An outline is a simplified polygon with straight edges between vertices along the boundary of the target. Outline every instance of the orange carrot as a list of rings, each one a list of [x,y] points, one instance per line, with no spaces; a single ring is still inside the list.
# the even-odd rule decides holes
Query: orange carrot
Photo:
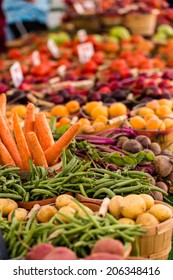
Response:
[[[15,167],[15,163],[10,154],[2,142],[0,140],[0,160],[1,164],[5,165],[7,164],[14,165]]]
[[[45,155],[49,166],[51,166],[55,160],[57,160],[60,156],[62,154],[63,148],[67,148],[68,146],[71,142],[77,133],[80,127],[80,124],[76,123],[72,125],[55,143],[55,144],[45,151]]]
[[[19,152],[17,148],[17,146],[15,142],[14,138],[9,129],[5,119],[0,110],[0,136],[1,138],[3,143],[8,151],[12,157],[16,165],[17,166],[21,168],[22,168],[22,163]]]
[[[31,155],[25,138],[21,125],[20,125],[17,113],[14,113],[13,116],[13,127],[16,141],[19,152],[22,162],[22,166],[23,170],[28,170],[30,169],[29,164],[29,159],[31,159]]]
[[[45,114],[41,112],[37,114],[35,119],[36,129],[36,134],[39,140],[41,146],[43,150],[44,151],[45,151],[49,148],[54,144],[54,141],[52,133],[47,120]]]
[[[46,169],[48,166],[47,161],[41,146],[35,133],[33,132],[29,132],[27,135],[27,142],[30,150],[31,150],[34,161],[34,164],[37,166],[44,166]]]
[[[0,94],[0,109],[4,117],[6,114],[6,106],[7,100],[6,95],[7,94],[4,93]]]
[[[29,102],[26,108],[26,113],[24,123],[24,134],[26,138],[28,132],[34,131],[35,114],[35,108],[34,104],[30,103]]]

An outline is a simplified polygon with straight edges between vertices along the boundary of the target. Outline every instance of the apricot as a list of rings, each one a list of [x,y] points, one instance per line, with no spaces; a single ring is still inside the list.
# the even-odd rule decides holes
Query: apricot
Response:
[[[163,120],[166,128],[167,129],[173,128],[173,119],[169,118],[167,118]]]
[[[146,114],[143,119],[146,121],[147,121],[151,118],[155,118],[158,119],[158,116],[153,113],[148,113],[150,114]]]
[[[155,112],[152,110],[152,109],[144,107],[143,107],[139,109],[138,114],[140,116],[145,116],[145,115],[150,113],[150,114]]]
[[[133,129],[140,130],[145,129],[146,125],[146,123],[144,119],[140,116],[133,116],[135,117],[131,117],[129,122]]]
[[[165,130],[165,125],[163,121],[159,119],[153,118],[149,119],[146,123],[146,129],[149,130]]]
[[[165,98],[158,100],[158,102],[160,106],[165,105],[169,107],[171,108],[169,109],[172,109],[172,105],[173,105],[172,101],[168,99],[163,99]]]
[[[106,125],[108,121],[108,118],[104,116],[100,116],[96,118],[95,121],[96,122],[101,122]]]
[[[16,105],[14,106],[13,106],[11,110],[14,114],[15,111],[17,113],[19,117],[24,117],[26,114],[26,106],[24,105]]]
[[[103,130],[105,128],[105,124],[102,122],[95,121],[92,125],[93,128],[95,132],[99,132]]]
[[[78,122],[81,126],[82,127],[84,125],[90,125],[90,121],[86,118],[80,118],[78,121]]]
[[[102,116],[108,117],[108,107],[106,106],[98,106],[96,107],[92,110],[90,114],[93,119],[95,119],[99,116],[101,115]]]
[[[156,115],[160,117],[166,117],[167,115],[172,113],[172,111],[170,107],[166,105],[162,105],[156,109]]]
[[[78,112],[80,108],[80,106],[79,102],[75,100],[72,100],[66,103],[66,107],[67,109],[70,113],[71,114]]]
[[[67,117],[62,117],[59,121],[60,126],[68,124],[70,124],[70,119]]]
[[[102,102],[94,101],[90,101],[92,102],[88,102],[85,106],[84,109],[87,114],[90,115],[91,112],[95,107],[103,105],[103,103]]]
[[[153,100],[149,102],[146,104],[146,107],[151,109],[154,110],[155,110],[160,106],[158,100]]]
[[[111,104],[111,105],[108,110],[109,112],[109,116],[112,118],[120,116],[127,114],[127,108],[124,104],[120,102],[118,102]]]
[[[65,116],[68,116],[69,114],[69,112],[65,105],[57,105],[51,109],[51,115],[54,116],[63,116],[61,117]]]

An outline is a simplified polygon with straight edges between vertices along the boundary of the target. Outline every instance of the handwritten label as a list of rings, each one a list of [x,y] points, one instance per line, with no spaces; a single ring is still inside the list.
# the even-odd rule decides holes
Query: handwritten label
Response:
[[[59,48],[58,47],[55,42],[51,39],[48,39],[47,44],[47,46],[50,52],[55,59],[59,58],[60,56]]]
[[[80,29],[79,31],[78,29],[77,35],[79,42],[83,43],[84,42],[87,40],[88,36],[86,30],[82,29]]]
[[[33,50],[32,56],[31,54],[33,65],[36,66],[37,66],[41,64],[40,54],[39,51],[35,50],[34,52]]]
[[[78,52],[79,59],[81,63],[85,63],[89,61],[93,55],[94,53],[94,47],[92,43],[90,42],[86,42],[88,43],[79,44],[77,48]]]
[[[23,73],[21,67],[20,63],[19,62],[15,62],[10,68],[10,72],[13,82],[13,83],[16,88],[20,86],[24,79]]]

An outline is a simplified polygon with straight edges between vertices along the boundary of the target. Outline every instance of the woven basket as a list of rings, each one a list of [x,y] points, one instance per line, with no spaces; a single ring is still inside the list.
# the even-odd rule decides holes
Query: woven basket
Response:
[[[101,28],[100,19],[98,16],[92,15],[81,15],[83,16],[77,15],[73,15],[71,20],[74,26],[75,30],[84,29],[88,32],[90,33],[90,32],[94,33],[95,32],[99,32]]]
[[[103,27],[109,28],[114,26],[117,25],[121,25],[123,21],[123,17],[121,15],[115,14],[104,14],[100,15],[100,21]]]
[[[139,248],[140,252],[140,256],[148,259],[155,260],[167,260],[169,256],[169,252],[171,251],[171,244],[173,229],[173,217],[155,226],[148,227],[147,230],[146,234],[138,239]],[[165,205],[170,208],[173,213],[173,208],[168,204],[163,202],[157,201],[155,201],[155,204],[161,204]],[[133,249],[131,254],[133,255]]]
[[[154,34],[157,22],[157,14],[152,13],[148,14],[144,14],[135,12],[128,14],[126,14],[123,19],[123,24],[134,34],[136,34],[146,36],[151,36]]]

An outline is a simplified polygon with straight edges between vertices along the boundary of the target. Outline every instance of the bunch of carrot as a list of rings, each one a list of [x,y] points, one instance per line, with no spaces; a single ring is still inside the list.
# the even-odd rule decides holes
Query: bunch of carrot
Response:
[[[22,129],[18,115],[15,112],[12,117],[12,128],[6,117],[6,106],[7,102],[5,94],[1,94],[0,97],[0,164],[7,164],[17,166],[22,170],[30,170],[29,161],[31,158],[36,166],[43,166],[47,168],[53,165],[57,162],[61,155],[64,148],[67,148],[77,133],[80,127],[81,126],[77,123],[73,125],[55,142],[54,141],[52,133],[45,115],[43,112],[36,114],[35,111],[35,106],[31,103],[27,104],[26,115],[24,121],[24,126]]]

